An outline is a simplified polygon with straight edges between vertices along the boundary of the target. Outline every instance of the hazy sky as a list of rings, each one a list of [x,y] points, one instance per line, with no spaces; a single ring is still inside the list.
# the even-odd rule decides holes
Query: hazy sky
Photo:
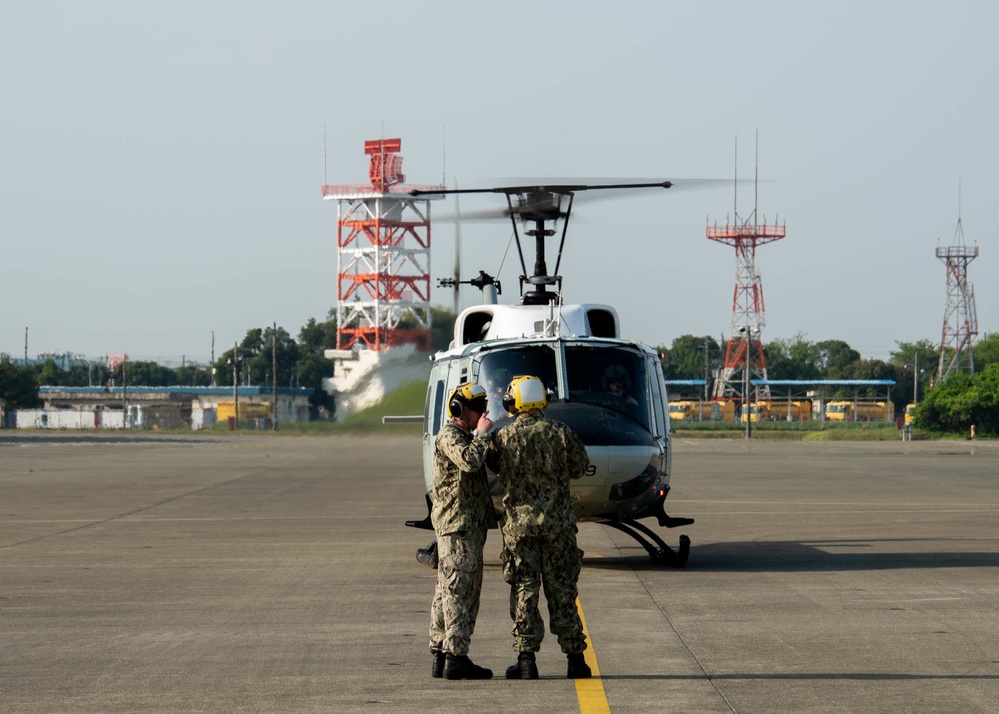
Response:
[[[29,357],[41,352],[116,353],[168,362],[209,359],[213,330],[217,355],[252,328],[277,323],[295,336],[311,316],[322,321],[336,301],[336,205],[322,200],[324,125],[327,179],[332,183],[362,183],[368,174],[364,140],[400,136],[408,183],[438,183],[446,147],[446,181],[471,186],[502,177],[631,177],[732,179],[737,136],[740,178],[753,176],[755,134],[759,132],[759,218],[786,221],[788,237],[757,252],[766,300],[765,338],[844,339],[866,357],[886,358],[897,341],[940,340],[947,278],[934,248],[952,242],[960,210],[966,243],[982,250],[968,271],[976,289],[980,334],[999,331],[999,171],[999,4],[992,2],[509,2],[138,2],[5,0],[0,7],[0,237],[3,247],[0,351],[20,356],[29,327]],[[619,309],[626,337],[667,346],[678,335],[728,334],[735,277],[735,251],[705,238],[705,225],[731,219],[734,192],[728,183],[711,190],[659,193],[580,207],[562,265],[567,302],[608,302]],[[464,227],[464,273],[497,272],[510,235],[508,222]],[[433,231],[433,281],[451,273],[454,229],[440,221]],[[501,271],[506,300],[515,299],[519,263],[510,256]],[[739,213],[747,218],[754,202],[752,185],[739,187]],[[451,293],[434,287],[434,303],[451,306]],[[479,299],[471,287],[462,295],[466,306]],[[466,201],[462,211],[495,203]]]

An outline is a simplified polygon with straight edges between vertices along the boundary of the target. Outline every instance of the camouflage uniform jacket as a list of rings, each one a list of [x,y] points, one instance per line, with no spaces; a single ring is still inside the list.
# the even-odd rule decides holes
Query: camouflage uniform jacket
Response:
[[[566,425],[546,418],[542,413],[524,413],[494,434],[494,445],[488,457],[489,467],[497,473],[505,489],[504,500],[505,514],[503,534],[522,535],[540,534],[551,529],[561,530],[573,527],[576,521],[569,490],[569,480],[579,478],[584,474],[589,464],[586,449],[576,434]]]
[[[494,523],[492,502],[489,493],[484,467],[485,455],[491,440],[488,434],[477,434],[473,436],[453,421],[448,421],[441,429],[435,440],[431,518],[436,534],[441,535],[467,530],[486,529],[490,521]]]

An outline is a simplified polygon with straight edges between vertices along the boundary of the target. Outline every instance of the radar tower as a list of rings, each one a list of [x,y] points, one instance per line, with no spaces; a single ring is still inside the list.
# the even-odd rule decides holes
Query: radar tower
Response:
[[[322,185],[322,199],[338,201],[337,245],[337,350],[349,350],[358,344],[376,352],[407,343],[413,343],[422,351],[430,351],[431,312],[430,307],[430,201],[442,197],[431,193],[417,197],[408,193],[416,189],[432,189],[441,187],[403,185],[401,138],[365,141],[364,151],[370,157],[369,172],[370,185]]]

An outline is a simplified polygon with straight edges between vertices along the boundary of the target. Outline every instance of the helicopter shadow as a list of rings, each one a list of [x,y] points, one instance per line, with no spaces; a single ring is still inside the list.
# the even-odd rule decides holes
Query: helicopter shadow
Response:
[[[904,538],[900,539],[837,539],[833,540],[720,542],[693,546],[685,570],[721,572],[869,571],[914,569],[999,567],[999,552],[949,550],[939,547],[949,539]],[[619,546],[620,557],[584,557],[583,567],[608,570],[627,569],[639,571],[673,569],[651,559],[641,547]],[[889,543],[902,547],[911,546],[902,552],[885,549]],[[917,548],[931,542],[937,547],[931,550]],[[967,543],[967,539],[952,539],[956,542]]]

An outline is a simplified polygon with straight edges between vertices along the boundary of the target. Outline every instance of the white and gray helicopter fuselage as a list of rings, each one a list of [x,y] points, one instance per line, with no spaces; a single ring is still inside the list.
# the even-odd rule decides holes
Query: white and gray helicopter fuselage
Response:
[[[489,304],[470,307],[457,316],[452,347],[435,355],[429,381],[424,418],[423,451],[424,474],[428,497],[432,488],[434,439],[447,417],[447,398],[456,386],[476,381],[489,391],[489,414],[498,429],[511,420],[500,404],[506,386],[514,375],[539,376],[550,393],[546,416],[568,425],[582,438],[591,464],[584,477],[571,481],[571,495],[579,521],[620,522],[656,515],[669,489],[672,454],[667,395],[658,354],[647,346],[619,338],[618,313],[608,305],[507,305]],[[610,371],[626,382],[622,394],[608,395],[606,377]],[[493,473],[488,475],[496,509],[501,509],[502,489]]]

